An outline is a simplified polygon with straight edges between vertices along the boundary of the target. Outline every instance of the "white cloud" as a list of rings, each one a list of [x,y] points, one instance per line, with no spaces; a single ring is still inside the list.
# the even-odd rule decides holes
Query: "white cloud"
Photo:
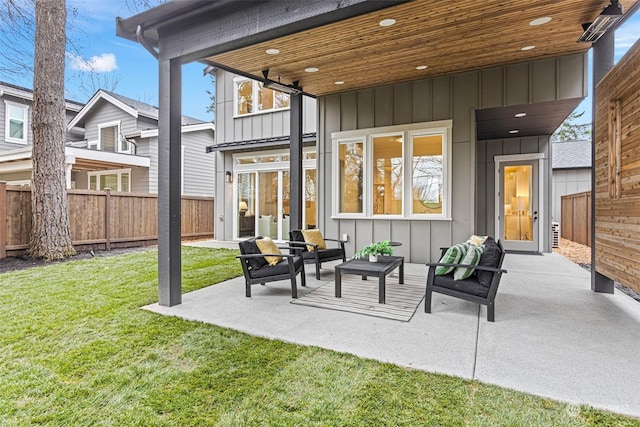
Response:
[[[71,68],[76,70],[103,73],[114,71],[118,68],[115,55],[111,53],[104,53],[98,56],[93,55],[90,59],[86,60],[79,55],[75,55],[71,53],[67,53],[67,57],[70,61]]]

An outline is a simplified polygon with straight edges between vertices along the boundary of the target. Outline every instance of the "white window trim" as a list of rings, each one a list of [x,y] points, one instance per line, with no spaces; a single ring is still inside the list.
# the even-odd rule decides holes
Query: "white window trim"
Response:
[[[131,154],[131,145],[127,141],[128,150],[121,150],[120,144],[123,137],[121,133],[121,121],[117,121],[107,122],[98,124],[98,131],[97,150],[102,150],[102,143],[101,138],[102,134],[101,132],[103,128],[117,127],[115,144],[116,150],[115,152],[123,154]],[[93,145],[94,141],[88,141],[87,146]]]
[[[131,180],[132,176],[130,167],[126,169],[119,169],[109,170],[90,172],[87,173],[88,189],[92,190],[91,187],[91,177],[96,175],[96,182],[99,186],[99,177],[103,175],[118,175],[117,183],[118,181],[118,187],[117,191],[120,192],[122,191],[121,186],[121,175],[128,172],[128,184],[129,192],[131,192]],[[102,192],[102,189],[97,190]]]
[[[27,145],[28,141],[29,124],[29,106],[24,104],[14,102],[5,100],[5,142],[15,143],[25,145]],[[9,105],[23,109],[24,111],[23,132],[24,138],[21,139],[12,137],[10,135],[9,109],[8,107]]]
[[[452,120],[443,120],[441,121],[425,122],[345,131],[332,133],[332,177],[332,219],[382,219],[405,220],[451,220],[452,188],[451,166],[452,162]],[[443,189],[443,211],[439,214],[412,214],[410,207],[410,203],[412,187],[411,182],[412,141],[414,136],[440,134],[443,138],[443,174],[444,178]],[[373,160],[372,155],[373,137],[388,136],[391,135],[401,135],[403,139],[403,215],[373,215],[373,190],[369,184],[372,182],[373,170]],[[342,143],[364,141],[363,153],[365,169],[363,179],[363,213],[338,213],[339,199],[339,174],[337,169],[339,162],[339,154],[338,145]]]
[[[252,81],[252,95],[253,105],[256,106],[258,105],[257,99],[256,99],[259,88],[259,81],[250,79],[243,77],[234,77],[233,82],[233,117],[236,118],[248,117],[258,115],[282,111],[290,110],[290,106],[281,108],[274,108],[266,110],[254,111],[250,113],[244,114],[238,114],[238,108],[237,85],[238,83],[246,81]]]

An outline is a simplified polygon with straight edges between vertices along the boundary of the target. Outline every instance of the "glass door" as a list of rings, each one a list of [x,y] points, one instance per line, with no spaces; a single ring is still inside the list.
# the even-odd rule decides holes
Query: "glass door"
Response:
[[[237,185],[237,236],[241,238],[255,237],[256,223],[256,173],[250,172],[248,173],[238,173],[236,181]]]
[[[500,237],[506,249],[528,251],[539,251],[538,192],[538,161],[525,161],[521,162],[505,162],[500,165],[500,199],[499,203],[500,209],[499,215],[500,219]]]

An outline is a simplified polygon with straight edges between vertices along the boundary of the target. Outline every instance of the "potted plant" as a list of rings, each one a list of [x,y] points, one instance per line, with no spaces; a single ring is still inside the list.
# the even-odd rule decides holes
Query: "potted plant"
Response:
[[[359,251],[354,255],[354,259],[360,259],[364,258],[368,256],[370,262],[377,262],[378,255],[392,255],[393,249],[391,245],[389,240],[385,240],[377,243],[372,243],[366,246]]]

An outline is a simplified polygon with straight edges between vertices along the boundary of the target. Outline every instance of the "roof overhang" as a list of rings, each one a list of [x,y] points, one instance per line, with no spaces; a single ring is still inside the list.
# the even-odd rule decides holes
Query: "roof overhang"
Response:
[[[182,62],[203,61],[262,79],[262,70],[270,70],[269,75],[287,85],[297,80],[306,93],[318,96],[456,73],[561,56],[586,51],[591,45],[576,41],[583,32],[582,24],[592,21],[609,2],[604,0],[558,1],[517,0],[508,3],[500,0],[443,2],[438,0],[391,1],[355,0],[347,1],[313,0],[303,1],[283,0],[243,1],[222,0],[210,2],[192,1],[171,2],[130,18],[118,20],[117,34],[135,41],[138,25],[146,42],[159,48],[160,59],[180,58]],[[553,19],[544,25],[530,25],[531,21],[547,16]],[[621,0],[624,12],[636,4],[638,0]],[[384,28],[378,24],[383,20],[392,18],[397,23]],[[266,53],[267,49],[278,49],[280,54],[272,55]],[[311,67],[318,68],[317,72],[304,72]],[[523,50],[528,45],[536,48]],[[426,69],[415,69],[422,64]]]
[[[290,137],[287,135],[284,136],[255,139],[253,140],[239,141],[213,145],[206,147],[206,151],[207,153],[219,151],[221,152],[228,151],[239,151],[269,148],[273,148],[282,146],[286,146],[290,144]],[[303,134],[303,144],[308,145],[316,142],[316,133],[311,133]]]

